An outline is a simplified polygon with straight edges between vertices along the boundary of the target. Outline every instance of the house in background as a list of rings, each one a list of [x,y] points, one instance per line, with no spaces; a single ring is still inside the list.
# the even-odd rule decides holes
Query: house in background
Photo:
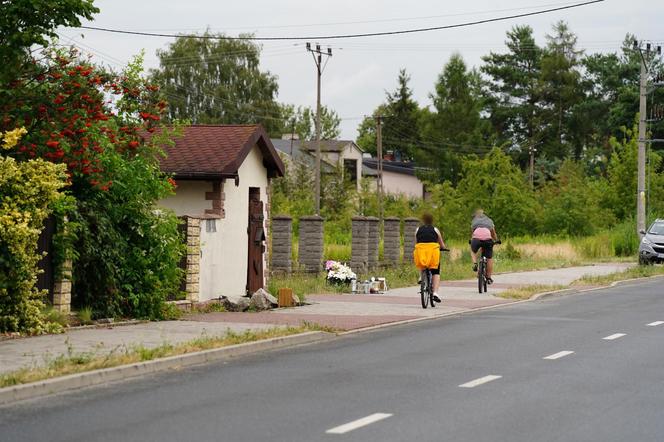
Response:
[[[396,161],[388,154],[384,156],[383,165],[383,188],[385,194],[398,196],[401,195],[411,198],[416,198],[421,199],[425,198],[425,184],[417,177],[415,164],[411,162]],[[377,173],[378,167],[378,158],[364,158],[363,163],[365,167]],[[374,181],[372,186],[376,187],[376,181]]]
[[[190,253],[187,259],[187,298],[196,301],[204,301],[225,296],[236,299],[266,286],[267,268],[265,246],[269,216],[269,188],[271,179],[283,175],[284,165],[264,129],[257,125],[195,125],[184,128],[183,135],[175,139],[175,146],[165,147],[166,157],[161,160],[161,170],[173,174],[177,184],[175,195],[160,201],[159,205],[172,209],[179,216],[188,217],[188,234],[198,231],[195,224],[200,225],[200,259]],[[199,275],[195,275],[188,269],[197,267]],[[191,240],[190,245],[199,242]]]
[[[360,179],[363,175],[363,151],[353,140],[321,140],[321,157],[322,163],[328,164],[322,166],[324,169],[330,166],[335,167],[342,167],[345,175],[352,182],[356,184],[358,191],[360,188]],[[280,139],[273,139],[271,140],[278,150],[291,156],[294,160],[307,162],[312,161],[312,166],[315,165],[316,145],[316,140],[306,141],[297,139],[290,134],[286,134]],[[365,169],[364,172],[371,172]]]

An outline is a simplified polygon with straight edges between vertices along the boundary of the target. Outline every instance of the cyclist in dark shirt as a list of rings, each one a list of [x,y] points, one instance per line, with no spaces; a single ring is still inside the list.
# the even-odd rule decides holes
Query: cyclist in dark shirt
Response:
[[[442,248],[446,248],[442,235],[439,229],[433,226],[433,216],[426,212],[422,217],[422,224],[416,231],[416,243],[437,243]],[[440,262],[437,269],[431,269],[432,277],[432,283],[435,302],[441,302],[438,293],[440,282]]]

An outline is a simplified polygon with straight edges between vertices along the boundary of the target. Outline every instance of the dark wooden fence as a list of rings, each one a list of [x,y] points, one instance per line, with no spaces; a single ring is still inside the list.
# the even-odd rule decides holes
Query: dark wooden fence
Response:
[[[48,298],[52,303],[53,299],[53,289],[55,280],[53,256],[53,237],[56,231],[56,221],[54,217],[49,217],[45,222],[44,227],[38,241],[37,247],[40,254],[45,254],[39,262],[38,267],[41,271],[37,280],[37,288],[41,290],[48,290]]]

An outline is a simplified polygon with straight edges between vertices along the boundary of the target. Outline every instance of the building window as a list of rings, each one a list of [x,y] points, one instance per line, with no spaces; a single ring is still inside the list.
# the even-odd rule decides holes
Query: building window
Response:
[[[206,219],[206,232],[216,232],[216,219]]]
[[[357,160],[353,159],[344,159],[344,169],[345,177],[352,182],[357,182]]]

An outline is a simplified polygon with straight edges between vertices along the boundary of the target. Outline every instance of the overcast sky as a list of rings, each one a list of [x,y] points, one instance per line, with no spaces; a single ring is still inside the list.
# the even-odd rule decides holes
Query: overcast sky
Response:
[[[627,32],[635,33],[640,38],[664,42],[664,0],[607,0],[602,3],[531,17],[461,28],[416,34],[342,40],[320,41],[325,46],[331,46],[334,52],[323,76],[322,102],[337,111],[342,119],[342,138],[355,138],[358,122],[384,100],[386,90],[394,90],[399,69],[405,67],[412,78],[411,83],[416,99],[422,104],[430,104],[428,96],[440,71],[452,53],[459,52],[470,66],[480,66],[482,54],[504,50],[505,32],[516,24],[528,24],[534,28],[537,40],[541,45],[553,22],[563,19],[579,37],[579,46],[589,52],[607,52],[617,50]],[[91,25],[119,29],[164,32],[202,32],[207,28],[233,35],[242,32],[255,32],[257,36],[301,36],[375,32],[446,25],[505,15],[511,15],[575,3],[569,0],[479,0],[469,1],[431,0],[338,0],[334,1],[272,0],[221,1],[217,0],[95,0],[101,11]],[[315,70],[312,58],[305,50],[304,42],[263,42],[262,67],[279,77],[279,102],[315,106]],[[111,34],[90,30],[62,29],[63,43],[70,38],[83,49],[94,53],[94,59],[117,67],[145,48],[147,68],[157,66],[156,49],[165,47],[173,39]]]

